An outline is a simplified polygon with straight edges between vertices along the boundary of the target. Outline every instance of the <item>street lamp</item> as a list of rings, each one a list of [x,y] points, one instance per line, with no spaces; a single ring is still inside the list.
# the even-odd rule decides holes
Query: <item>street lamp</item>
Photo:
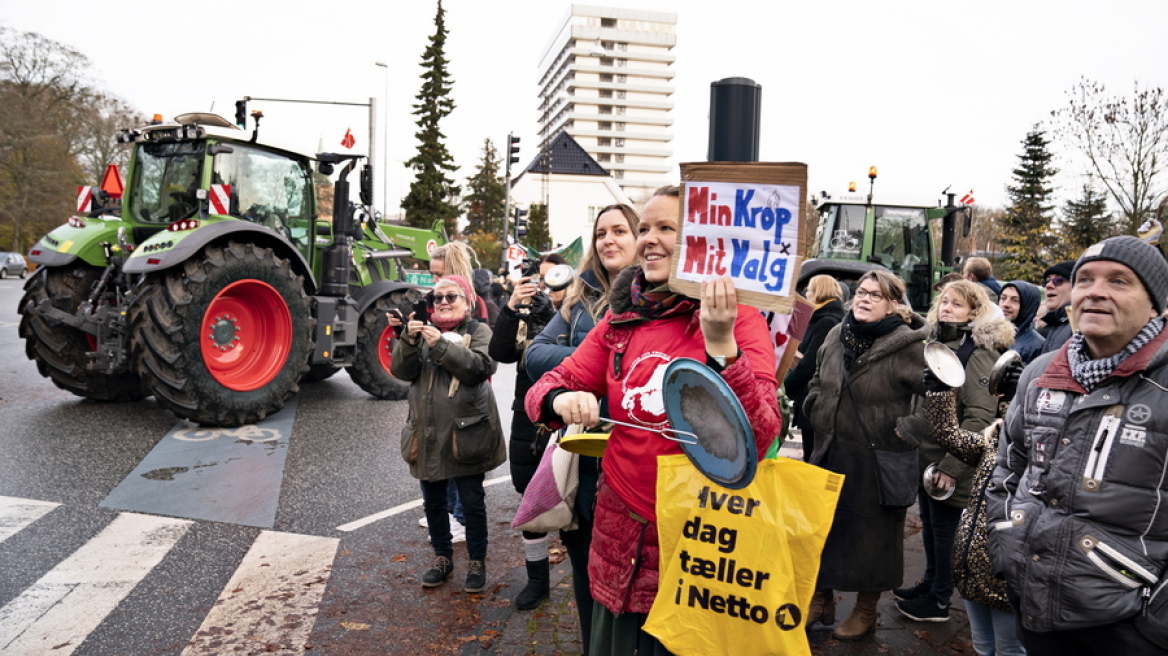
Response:
[[[388,141],[388,104],[389,70],[388,66],[385,62],[377,61],[375,65],[384,69],[383,122],[383,153],[382,157],[383,165],[383,208],[382,212],[383,220],[388,216],[388,166],[389,162]]]

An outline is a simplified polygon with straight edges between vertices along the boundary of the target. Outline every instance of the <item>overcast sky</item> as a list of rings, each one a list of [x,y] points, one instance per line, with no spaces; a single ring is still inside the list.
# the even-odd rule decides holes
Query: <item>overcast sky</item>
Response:
[[[763,85],[760,160],[807,162],[810,192],[841,190],[853,179],[865,190],[868,166],[879,166],[877,193],[934,201],[947,185],[962,193],[972,188],[980,205],[1005,205],[1007,185],[1027,130],[1066,103],[1066,92],[1083,76],[1106,83],[1113,92],[1130,95],[1134,85],[1168,87],[1168,0],[1110,0],[852,1],[640,0],[607,5],[677,13],[674,163],[706,160],[710,82],[729,77],[747,77]],[[41,34],[79,50],[92,61],[91,76],[147,115],[213,110],[230,118],[235,100],[243,96],[363,102],[388,95],[389,197],[400,200],[412,178],[400,163],[416,151],[411,103],[419,89],[420,57],[434,28],[435,1],[203,0],[191,3],[132,0],[0,0],[0,25]],[[462,181],[473,172],[485,137],[501,145],[510,131],[522,137],[521,164],[533,157],[537,122],[537,67],[542,51],[568,11],[569,3],[544,0],[446,0],[449,58],[456,109],[443,126]],[[342,150],[339,141],[349,127],[359,141],[354,151],[368,152],[367,109],[253,102],[266,113],[261,135],[302,151]],[[1084,168],[1060,152],[1064,195],[1076,196]]]

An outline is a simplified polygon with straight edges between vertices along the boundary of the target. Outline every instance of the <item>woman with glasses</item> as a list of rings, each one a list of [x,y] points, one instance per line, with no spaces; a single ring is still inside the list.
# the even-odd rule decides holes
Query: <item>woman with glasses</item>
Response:
[[[853,613],[832,632],[840,640],[857,640],[875,629],[876,607],[881,593],[901,585],[903,578],[903,530],[907,508],[881,505],[875,449],[890,452],[904,452],[912,449],[895,435],[896,420],[911,413],[912,397],[923,392],[924,344],[930,333],[926,323],[903,303],[905,283],[886,270],[872,270],[860,277],[851,306],[842,323],[829,333],[818,354],[818,363],[803,409],[816,433],[816,445],[810,462],[846,476],[831,529],[823,551],[818,584],[806,624],[834,620],[834,590],[858,592]]]
[[[659,551],[656,518],[657,456],[682,453],[679,444],[664,438],[654,429],[668,425],[660,381],[668,364],[678,358],[695,358],[719,372],[741,401],[755,437],[755,446],[761,459],[780,429],[774,352],[767,324],[756,309],[738,305],[736,292],[728,276],[702,281],[698,299],[670,291],[668,286],[680,221],[680,188],[671,186],[659,189],[643,208],[636,243],[639,265],[623,270],[611,285],[609,311],[572,354],[535,384],[526,399],[526,410],[533,420],[552,424],[594,426],[605,416],[645,428],[613,427],[608,440],[595,499],[588,579],[594,601],[591,653],[614,655],[650,655],[668,653],[660,642],[642,629],[657,592]],[[608,415],[600,415],[601,400],[606,398]]]
[[[497,405],[489,379],[498,366],[487,354],[492,332],[484,322],[473,320],[474,292],[470,282],[461,276],[449,275],[439,280],[432,295],[430,320],[411,313],[402,336],[393,347],[392,375],[411,382],[409,393],[409,416],[401,435],[401,452],[413,476],[421,481],[423,504],[435,561],[422,576],[422,587],[440,587],[453,572],[453,546],[447,507],[447,480],[454,480],[466,516],[466,542],[469,559],[464,590],[469,593],[482,592],[486,586],[485,560],[488,543],[488,528],[483,484],[485,473],[504,463],[506,456]]]
[[[625,204],[612,204],[598,211],[593,230],[591,248],[586,252],[580,265],[580,273],[567,291],[562,307],[528,348],[525,370],[534,382],[558,365],[575,351],[608,310],[608,298],[612,283],[622,271],[636,262],[636,246],[640,217],[635,209]],[[579,485],[575,504],[577,529],[561,531],[561,539],[567,550],[572,565],[574,594],[580,621],[584,654],[589,654],[593,604],[588,576],[588,556],[592,535],[593,503],[600,471],[600,458],[579,456]]]

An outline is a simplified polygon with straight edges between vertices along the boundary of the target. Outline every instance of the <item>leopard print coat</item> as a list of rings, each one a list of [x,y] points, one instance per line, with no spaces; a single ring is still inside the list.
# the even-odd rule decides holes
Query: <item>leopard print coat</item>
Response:
[[[952,556],[952,574],[955,585],[965,599],[1008,612],[1014,611],[1007,599],[1004,581],[994,576],[989,555],[986,538],[987,513],[984,492],[990,481],[996,462],[1001,421],[997,420],[981,432],[968,431],[960,428],[957,418],[957,406],[954,391],[930,392],[925,394],[925,413],[934,438],[943,448],[969,466],[976,468],[973,478],[969,503],[962,514],[955,537]],[[1004,416],[1008,400],[999,404],[998,417]]]

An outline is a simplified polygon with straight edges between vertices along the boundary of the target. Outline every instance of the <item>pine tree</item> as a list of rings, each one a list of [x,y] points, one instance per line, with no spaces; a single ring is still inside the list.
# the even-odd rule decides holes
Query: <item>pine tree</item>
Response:
[[[1076,259],[1084,249],[1104,239],[1119,234],[1120,230],[1114,215],[1108,211],[1106,196],[1095,188],[1091,183],[1083,184],[1082,195],[1079,199],[1067,200],[1063,208],[1063,216],[1059,230],[1060,238],[1059,243],[1060,251],[1058,258],[1063,260]]]
[[[530,204],[528,218],[528,234],[522,241],[531,247],[541,252],[550,250],[552,246],[548,219],[547,206],[543,204]]]
[[[1018,156],[1020,164],[1012,171],[1014,184],[1007,186],[1010,203],[1001,222],[1002,232],[999,242],[1005,255],[1003,279],[1038,280],[1053,259],[1050,249],[1055,244],[1050,229],[1054,208],[1052,201],[1053,189],[1051,181],[1058,171],[1052,165],[1053,156],[1048,147],[1050,143],[1040,125],[1035,125],[1022,142],[1024,151]]]
[[[464,206],[468,220],[467,235],[479,232],[498,236],[502,232],[506,198],[506,184],[500,173],[500,164],[498,151],[488,137],[484,142],[483,156],[477,167],[474,175],[466,180],[470,192],[464,199]]]
[[[448,175],[456,169],[451,156],[444,143],[445,136],[440,129],[440,121],[454,110],[454,102],[451,96],[452,81],[449,76],[444,50],[447,35],[442,4],[439,0],[435,20],[435,30],[422,57],[422,86],[416,98],[413,114],[417,116],[418,131],[414,134],[419,142],[417,154],[405,164],[415,172],[415,180],[411,183],[409,195],[402,202],[406,225],[428,228],[437,220],[443,220],[448,235],[456,235],[459,207],[451,201],[459,195],[460,189]]]

